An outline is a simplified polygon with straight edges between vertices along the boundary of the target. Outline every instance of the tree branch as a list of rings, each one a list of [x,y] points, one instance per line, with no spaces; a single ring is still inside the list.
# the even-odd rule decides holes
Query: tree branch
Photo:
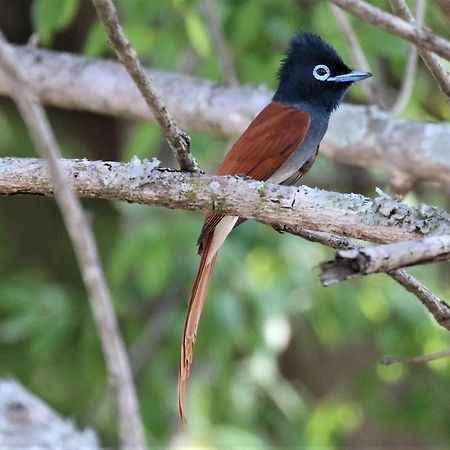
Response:
[[[329,0],[333,3],[350,12],[361,19],[386,31],[399,36],[414,43],[417,47],[430,50],[450,61],[450,42],[443,38],[434,34],[430,30],[423,28],[417,28],[411,24],[397,17],[367,3],[361,0]]]
[[[338,23],[349,45],[352,58],[354,63],[359,70],[362,70],[372,72],[371,68],[352,25],[345,12],[340,8],[333,4],[330,4],[330,8]],[[377,88],[372,77],[364,82],[361,86],[367,99],[370,103],[379,104],[379,99],[377,93]]]
[[[28,391],[19,383],[10,379],[0,379],[0,448],[5,449],[71,449],[80,449],[99,450],[100,448],[95,432],[90,429],[79,431],[75,428],[72,420],[62,418],[49,407],[40,399]]]
[[[450,102],[450,74],[441,63],[437,55],[420,47],[417,47],[417,51],[437,83],[441,91],[446,97],[448,102]],[[389,0],[394,13],[396,14],[404,20],[418,27],[423,26],[419,17],[417,21],[412,14],[404,0]],[[419,2],[424,0],[418,0]],[[422,14],[424,14],[423,10]]]
[[[450,308],[447,303],[437,297],[432,291],[403,269],[397,269],[386,273],[409,292],[416,296],[432,315],[438,324],[450,331]],[[287,226],[282,226],[281,230],[301,237],[309,241],[318,243],[338,250],[355,249],[364,248],[343,236],[334,235],[329,233],[310,230],[297,227],[295,228]],[[280,226],[275,228],[279,230]]]
[[[450,357],[450,350],[446,350],[438,352],[407,359],[406,358],[392,357],[386,357],[381,360],[381,363],[385,365],[400,364],[422,364],[430,362],[447,357]]]
[[[169,146],[174,154],[179,163],[182,170],[191,171],[199,170],[197,164],[190,152],[190,139],[188,135],[180,129],[157,93],[139,60],[135,51],[127,39],[119,22],[116,10],[111,0],[92,0],[101,21],[115,50],[119,60],[124,66],[135,83],[152,112],[154,117],[164,133]]]
[[[222,177],[174,171],[157,167],[158,161],[143,161],[136,158],[127,163],[79,160],[61,160],[64,174],[79,197],[127,201],[127,202],[157,205],[173,208],[198,211],[210,211],[254,219],[270,225],[277,224],[328,232],[381,243],[393,242],[435,235],[450,234],[450,214],[437,208],[425,205],[415,207],[406,205],[397,200],[384,195],[371,199],[355,194],[340,194],[302,186],[297,188],[228,176]],[[33,194],[52,196],[52,188],[49,183],[46,164],[39,159],[0,158],[0,195]]]
[[[29,87],[21,69],[17,64],[12,50],[0,31],[0,63],[9,80],[11,93],[20,111],[39,154],[47,159],[48,175],[46,182],[54,193],[76,255],[90,302],[106,362],[110,382],[115,398],[119,421],[119,434],[124,445],[130,448],[146,448],[145,441],[134,384],[124,344],[121,338],[113,308],[111,298],[102,269],[94,236],[80,203],[73,193],[60,166],[60,152],[44,110]]]
[[[80,197],[123,201],[198,211],[212,211],[254,219],[282,230],[334,248],[355,248],[346,236],[382,242],[390,242],[425,235],[450,234],[450,215],[440,210],[425,205],[410,207],[384,196],[372,200],[355,194],[340,194],[302,187],[296,188],[231,177],[221,177],[174,171],[158,168],[158,161],[147,162],[134,159],[127,163],[80,160],[61,160],[66,178]],[[0,158],[0,195],[38,194],[52,196],[52,188],[48,181],[47,168],[43,160],[29,158]],[[402,270],[394,270],[389,275],[419,298],[440,324],[450,330],[450,308],[426,287]],[[342,236],[330,235],[331,231]]]
[[[418,55],[417,47],[413,44],[409,44],[407,60],[402,83],[400,90],[395,101],[390,109],[393,114],[397,115],[401,113],[407,105],[412,95],[417,71]],[[426,0],[416,0],[416,7],[415,22],[418,27],[423,26],[426,6]],[[391,7],[395,13],[395,10],[393,6],[395,0],[390,0]]]
[[[400,119],[378,108],[344,104],[332,117],[329,129],[321,146],[321,153],[347,164],[383,169],[395,176],[402,175],[413,183],[423,181],[439,182],[450,188],[450,125]],[[20,61],[32,87],[43,102],[49,105],[72,109],[81,109],[103,114],[148,120],[152,117],[146,104],[120,64],[111,61],[91,60],[74,55],[24,47],[15,47],[15,57]],[[188,129],[220,134],[228,137],[240,134],[254,117],[270,100],[271,93],[266,89],[247,86],[225,86],[212,82],[178,74],[152,71],[151,75],[155,85],[182,126]],[[8,87],[4,78],[0,75],[0,94],[9,95]]]
[[[238,79],[232,55],[225,39],[219,11],[219,6],[216,0],[203,0],[202,4],[206,21],[207,21],[208,27],[212,37],[213,43],[225,82],[232,85],[236,85],[238,83]]]
[[[320,264],[321,274],[321,281],[326,286],[358,276],[381,272],[388,272],[402,267],[444,260],[450,258],[450,235],[444,235],[415,240],[405,241],[390,244],[357,249],[343,250],[337,252],[334,260]]]

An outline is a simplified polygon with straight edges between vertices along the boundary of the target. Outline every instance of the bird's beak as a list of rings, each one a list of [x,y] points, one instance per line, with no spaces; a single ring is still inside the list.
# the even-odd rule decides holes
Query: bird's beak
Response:
[[[372,76],[372,73],[363,71],[351,71],[349,73],[328,78],[327,81],[342,82],[354,82],[363,80],[368,78]]]

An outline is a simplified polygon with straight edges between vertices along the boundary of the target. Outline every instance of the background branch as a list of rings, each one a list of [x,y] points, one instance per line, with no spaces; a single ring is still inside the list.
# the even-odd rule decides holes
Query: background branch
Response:
[[[437,83],[441,91],[446,97],[448,102],[450,102],[450,75],[443,65],[441,63],[437,55],[420,47],[417,47],[417,51]],[[417,19],[415,19],[404,0],[389,0],[393,11],[401,18],[418,27],[422,26],[425,10],[425,4],[421,5],[422,0],[417,0],[419,6],[418,11]],[[422,11],[419,10],[421,6]]]
[[[358,69],[361,70],[372,72],[370,65],[365,55],[358,38],[345,12],[340,8],[333,4],[329,5],[341,29],[342,30],[349,45],[353,62]],[[380,104],[374,79],[370,78],[364,83],[361,86],[369,103]]]
[[[412,358],[386,357],[381,360],[381,363],[385,365],[400,364],[422,364],[430,362],[447,357],[450,357],[450,350],[442,351],[426,355],[424,355]]]
[[[329,0],[333,3],[339,6],[343,9],[350,12],[361,19],[387,31],[391,33],[399,36],[414,43],[418,48],[422,48],[430,50],[450,61],[450,42],[443,38],[434,34],[430,30],[422,28],[417,28],[411,24],[397,17],[367,3],[361,0]]]
[[[224,34],[217,0],[203,0],[202,2],[205,18],[208,24],[208,28],[211,34],[214,47],[220,65],[224,80],[229,84],[234,85],[238,84],[238,79],[234,63],[230,49],[227,44]]]
[[[329,129],[321,146],[321,153],[341,162],[357,166],[379,168],[395,175],[403,175],[413,183],[423,181],[434,181],[450,187],[450,125],[446,123],[435,123],[412,121],[398,118],[378,108],[344,104],[332,117]],[[31,85],[44,103],[64,108],[86,110],[102,114],[147,120],[152,117],[146,104],[120,64],[111,61],[91,60],[71,54],[19,47],[15,47],[15,57],[20,61]],[[271,92],[265,89],[248,86],[225,86],[209,81],[183,75],[158,71],[151,71],[155,86],[165,99],[181,125],[187,129],[204,131],[231,137],[240,134],[253,118],[270,100]],[[4,78],[0,75],[0,94],[9,95],[8,87]]]
[[[100,449],[95,432],[89,428],[81,432],[76,429],[72,420],[63,418],[55,412],[40,399],[26,390],[22,385],[12,379],[0,379],[0,447],[4,449],[27,449],[32,443],[32,448],[49,450],[68,449],[83,449],[96,450]]]
[[[416,46],[411,43],[408,48],[408,53],[406,65],[401,87],[397,97],[391,109],[392,113],[397,115],[400,114],[407,105],[412,95],[416,76],[418,59],[418,54]],[[416,5],[415,22],[420,28],[423,24],[425,15],[426,4],[426,0],[416,0]],[[394,1],[390,1],[392,7]]]
[[[117,12],[111,0],[92,0],[101,21],[116,52],[118,58],[124,66],[135,83],[147,104],[150,107],[154,117],[164,133],[167,141],[170,147],[179,163],[182,170],[193,171],[199,170],[197,164],[190,152],[190,140],[188,135],[180,129],[159,96],[156,89],[151,82],[139,60],[135,51],[126,37],[118,20]]]
[[[144,430],[141,422],[136,392],[124,344],[121,337],[112,305],[110,293],[102,270],[94,235],[78,200],[74,195],[59,164],[60,152],[49,123],[42,107],[27,84],[26,79],[14,58],[14,54],[0,31],[0,64],[8,77],[12,96],[16,102],[39,154],[47,160],[49,172],[47,183],[54,193],[70,238],[72,242],[89,298],[107,367],[110,384],[115,397],[119,423],[119,434],[123,445],[129,448],[145,448]]]

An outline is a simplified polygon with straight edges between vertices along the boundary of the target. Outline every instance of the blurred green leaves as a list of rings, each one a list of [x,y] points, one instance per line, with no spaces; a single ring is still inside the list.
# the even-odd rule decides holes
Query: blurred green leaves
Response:
[[[40,42],[45,45],[49,45],[52,41],[55,33],[63,30],[69,26],[73,20],[77,12],[79,5],[79,0],[33,0],[32,7],[32,19],[35,30],[38,34]]]

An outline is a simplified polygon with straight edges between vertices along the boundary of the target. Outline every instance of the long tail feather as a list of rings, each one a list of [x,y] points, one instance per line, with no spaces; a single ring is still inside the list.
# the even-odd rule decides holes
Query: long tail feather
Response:
[[[192,360],[196,335],[200,317],[210,280],[213,272],[216,260],[217,254],[211,255],[211,245],[214,232],[204,237],[203,244],[203,249],[200,264],[195,282],[192,290],[185,322],[182,344],[181,345],[181,355],[178,382],[178,403],[181,426],[183,427],[186,422],[185,407],[185,394],[186,380],[189,374],[189,370]]]

